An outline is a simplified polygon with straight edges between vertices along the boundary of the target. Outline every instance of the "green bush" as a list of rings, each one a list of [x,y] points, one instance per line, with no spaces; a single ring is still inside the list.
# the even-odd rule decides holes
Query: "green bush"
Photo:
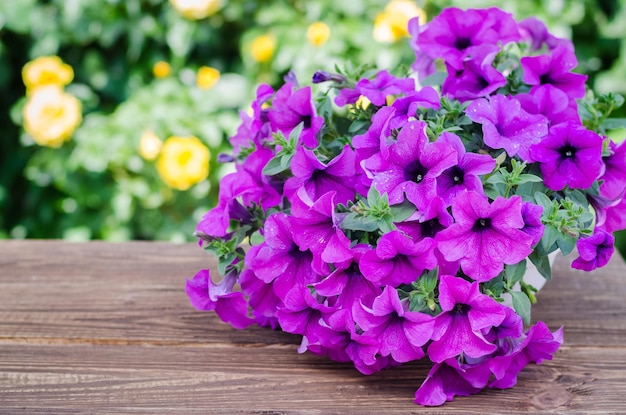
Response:
[[[171,3],[163,0],[22,0],[0,2],[0,127],[5,136],[0,141],[0,237],[10,237],[127,240],[134,239],[191,240],[196,221],[215,201],[218,182],[230,166],[217,164],[218,153],[229,150],[225,138],[234,133],[239,122],[238,111],[250,101],[259,82],[277,86],[290,70],[306,83],[317,68],[332,71],[335,65],[369,62],[383,68],[410,64],[414,57],[404,38],[387,44],[374,40],[375,21],[379,38],[396,32],[384,30],[381,14],[389,2],[382,0],[343,2],[331,0],[254,1],[244,0],[225,1],[208,16],[197,20],[184,17]],[[505,2],[438,0],[417,3],[430,17],[446,6],[475,7],[498,5],[514,13],[517,19],[533,15],[545,21],[556,34],[574,39],[580,62],[579,69],[589,75],[590,85],[601,92],[612,91],[626,93],[626,32],[621,23],[626,17],[624,1],[549,1]],[[26,91],[21,79],[23,65],[40,56],[58,56],[73,68],[74,78],[64,90],[82,102],[83,121],[68,141],[58,148],[40,146],[22,129]],[[162,141],[171,136],[196,136],[210,151],[208,178],[182,191],[167,185],[158,171],[158,160],[142,157],[141,139],[149,131]],[[198,81],[198,71],[205,66],[219,70],[219,81],[205,89]],[[310,25],[321,20],[330,30],[329,38],[324,26],[307,35]],[[616,138],[625,132],[614,131]]]

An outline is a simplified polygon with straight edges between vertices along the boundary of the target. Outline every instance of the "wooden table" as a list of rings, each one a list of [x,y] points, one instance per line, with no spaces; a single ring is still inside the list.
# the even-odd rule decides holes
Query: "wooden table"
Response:
[[[426,362],[415,363],[367,377],[359,374],[349,364],[337,364],[316,356],[296,353],[298,337],[255,327],[240,332],[221,322],[214,314],[198,312],[191,307],[184,292],[185,278],[191,278],[198,269],[215,266],[210,256],[193,244],[180,245],[146,242],[115,244],[97,242],[78,244],[55,241],[0,241],[0,414],[121,414],[125,413],[234,414],[475,414],[552,413],[575,414],[626,414],[626,264],[617,255],[606,268],[588,274],[569,269],[567,259],[560,258],[555,265],[554,278],[541,293],[532,318],[544,320],[553,330],[565,324],[565,343],[552,361],[529,366],[520,374],[518,386],[508,391],[490,390],[435,408],[422,408],[412,403],[414,393],[429,369]]]

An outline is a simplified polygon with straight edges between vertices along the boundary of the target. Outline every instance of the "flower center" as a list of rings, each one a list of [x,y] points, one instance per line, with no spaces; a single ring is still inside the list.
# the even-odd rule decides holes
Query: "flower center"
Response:
[[[553,84],[554,82],[554,81],[548,72],[545,74],[541,75],[539,81],[540,81],[540,85]]]
[[[420,231],[423,237],[435,237],[438,232],[444,229],[444,226],[439,222],[438,218],[434,218],[420,223]]]
[[[466,315],[469,311],[471,308],[469,305],[461,303],[457,303],[451,311],[453,314],[462,315]]]
[[[559,154],[560,154],[562,158],[572,158],[575,156],[576,152],[576,148],[568,144],[563,147],[559,149]]]
[[[471,40],[469,38],[465,37],[458,37],[455,42],[454,47],[459,50],[464,50],[468,48],[471,44]]]
[[[296,243],[292,243],[288,253],[289,257],[293,258],[297,260],[301,259],[302,258],[307,256],[308,251],[301,251],[297,244]]]
[[[464,171],[460,168],[457,166],[453,166],[450,172],[450,176],[455,185],[459,185],[463,183],[464,179]]]
[[[304,124],[304,128],[307,129],[311,128],[312,123],[312,119],[310,115],[303,115],[305,116],[301,116],[301,119]]]
[[[474,224],[472,228],[472,230],[476,232],[480,232],[488,229],[491,228],[491,218],[479,218]]]
[[[417,160],[407,165],[404,170],[404,176],[407,181],[412,181],[418,183],[422,182],[424,178],[427,173],[427,169]]]

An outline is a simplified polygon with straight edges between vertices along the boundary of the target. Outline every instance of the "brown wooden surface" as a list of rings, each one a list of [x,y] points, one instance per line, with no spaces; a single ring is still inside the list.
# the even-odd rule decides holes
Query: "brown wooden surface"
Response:
[[[212,266],[212,257],[193,244],[180,245],[144,242],[113,244],[98,242],[76,244],[54,241],[0,241],[0,414],[121,414],[125,413],[232,414],[524,414],[528,413],[597,414],[626,414],[626,265],[617,255],[606,268],[589,274],[569,269],[567,259],[558,258],[553,279],[539,295],[539,304],[533,308],[533,320],[543,319],[553,330],[565,324],[565,343],[552,361],[529,366],[520,374],[518,386],[508,391],[488,390],[476,396],[460,398],[439,408],[422,408],[412,403],[413,395],[428,371],[428,364],[419,362],[370,376],[362,376],[348,364],[337,364],[309,354],[297,355],[297,337],[256,327],[239,332],[222,323],[214,314],[195,311],[186,298],[183,284],[199,269]]]

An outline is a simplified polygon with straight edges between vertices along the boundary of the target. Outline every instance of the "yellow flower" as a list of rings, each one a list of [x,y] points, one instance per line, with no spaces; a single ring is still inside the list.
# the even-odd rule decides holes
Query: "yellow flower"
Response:
[[[270,61],[274,53],[276,46],[276,42],[274,38],[269,35],[265,34],[253,39],[250,46],[252,56],[254,60],[261,63],[265,63]]]
[[[139,149],[139,153],[144,159],[149,160],[155,160],[161,150],[163,144],[161,140],[153,131],[149,130],[145,130],[141,137]]]
[[[58,86],[50,85],[37,88],[29,95],[23,110],[24,128],[37,144],[52,147],[60,147],[64,141],[69,140],[76,129],[82,121],[81,104],[77,98],[65,92]]]
[[[383,13],[380,14],[375,18],[373,36],[376,41],[383,43],[393,43],[405,37],[409,36],[408,29],[408,23],[411,18],[419,17],[419,23],[425,23],[427,18],[426,13],[411,0],[392,0],[386,7]]]
[[[169,76],[171,72],[171,67],[169,63],[164,61],[159,61],[154,64],[152,69],[153,73],[153,75],[157,78],[163,78]]]
[[[180,190],[185,190],[197,183],[205,179],[208,175],[210,154],[209,149],[195,136],[187,137],[171,136],[164,143],[158,160],[156,165],[159,175],[166,184],[171,187]]]
[[[210,67],[206,66],[202,66],[197,73],[196,83],[199,88],[205,89],[209,89],[213,87],[217,83],[220,78],[220,73],[217,69]]]
[[[330,36],[331,32],[330,28],[326,23],[318,21],[312,24],[308,27],[306,35],[309,43],[316,47],[318,47],[326,43]]]
[[[72,67],[66,64],[57,56],[43,56],[26,63],[22,70],[22,75],[23,81],[27,88],[28,93],[39,86],[54,85],[62,87],[68,84],[73,80],[74,74]]]
[[[198,20],[203,19],[217,12],[222,6],[222,0],[170,0],[170,2],[179,13],[186,18],[193,20]]]

